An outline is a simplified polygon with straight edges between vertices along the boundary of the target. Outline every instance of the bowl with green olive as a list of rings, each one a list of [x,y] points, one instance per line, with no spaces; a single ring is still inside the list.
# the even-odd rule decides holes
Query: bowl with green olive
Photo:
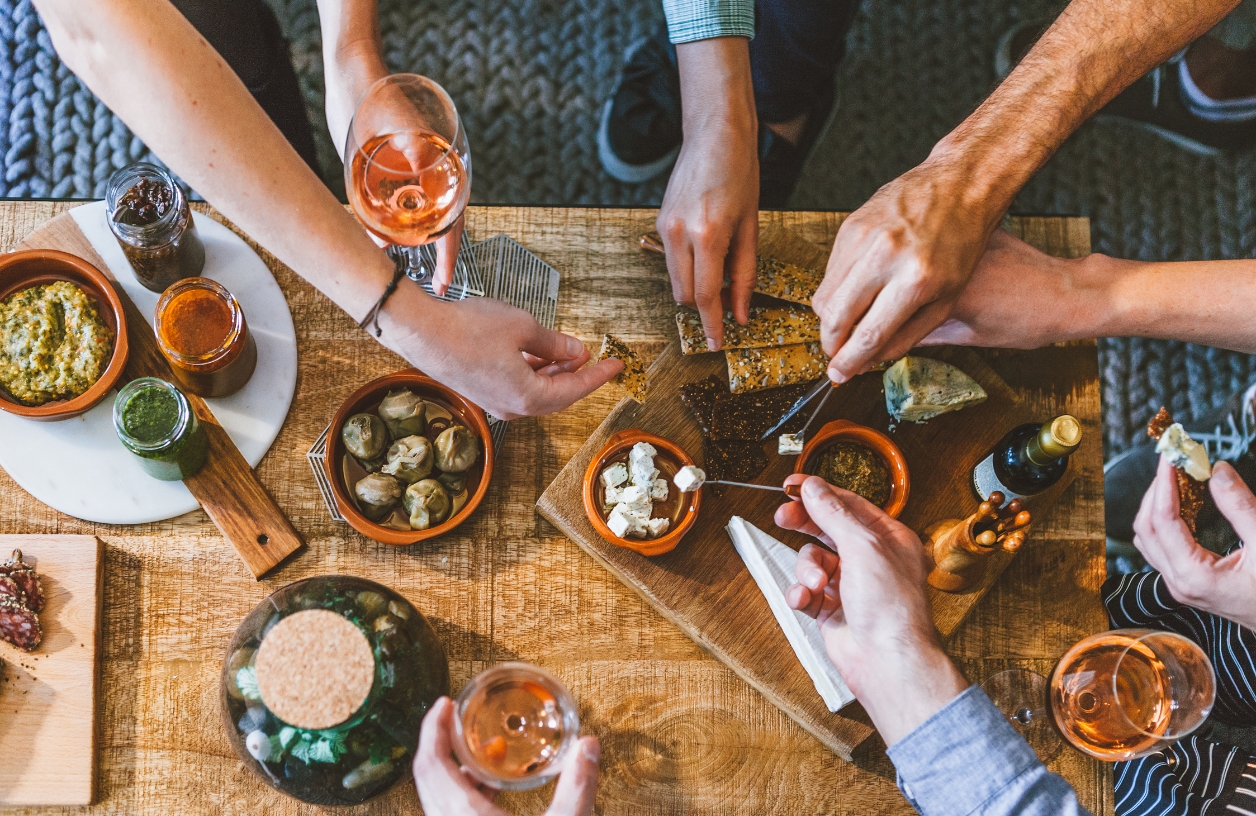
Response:
[[[104,399],[120,380],[129,355],[124,307],[111,281],[92,264],[71,254],[53,250],[26,250],[0,255],[0,410],[36,421],[63,420],[83,414]]]
[[[407,369],[367,383],[345,401],[332,419],[323,467],[342,514],[353,529],[378,542],[399,546],[411,545],[449,532],[468,518],[483,500],[493,472],[494,456],[489,426],[483,411],[464,397],[415,369]]]

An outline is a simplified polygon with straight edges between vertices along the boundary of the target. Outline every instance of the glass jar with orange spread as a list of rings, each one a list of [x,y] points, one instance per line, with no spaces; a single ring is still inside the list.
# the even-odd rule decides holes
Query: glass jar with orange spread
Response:
[[[203,397],[222,397],[235,393],[248,382],[256,366],[256,344],[248,329],[243,311],[234,296],[220,284],[205,277],[193,277],[174,282],[162,295],[156,308],[156,337],[163,355],[170,364],[175,378],[184,389]]]

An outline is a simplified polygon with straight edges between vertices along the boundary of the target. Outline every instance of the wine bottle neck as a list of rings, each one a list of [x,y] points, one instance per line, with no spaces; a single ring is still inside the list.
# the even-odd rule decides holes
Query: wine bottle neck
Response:
[[[1061,458],[1071,455],[1081,443],[1081,424],[1071,415],[1062,415],[1042,425],[1038,433],[1029,440],[1026,446],[1026,455],[1033,463],[1043,466]]]

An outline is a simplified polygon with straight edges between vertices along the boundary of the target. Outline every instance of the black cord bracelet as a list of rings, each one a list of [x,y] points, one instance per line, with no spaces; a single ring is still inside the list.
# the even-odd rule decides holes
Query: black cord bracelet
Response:
[[[382,336],[382,330],[379,325],[378,318],[380,312],[390,298],[397,290],[399,283],[405,272],[405,264],[397,258],[392,279],[380,297],[367,314],[359,323],[359,327],[364,329],[373,322],[375,337]]]

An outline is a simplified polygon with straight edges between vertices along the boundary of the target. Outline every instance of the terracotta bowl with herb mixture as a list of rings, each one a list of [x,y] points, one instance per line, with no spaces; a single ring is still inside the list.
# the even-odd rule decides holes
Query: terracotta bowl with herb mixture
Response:
[[[598,534],[610,543],[651,557],[673,551],[681,540],[695,525],[701,504],[701,490],[682,494],[672,481],[682,467],[696,465],[684,448],[667,439],[635,428],[618,432],[610,437],[606,444],[592,459],[584,477],[582,499],[587,518]],[[627,463],[632,447],[641,442],[650,443],[657,451],[654,463],[669,486],[668,499],[653,503],[653,517],[670,519],[669,530],[657,538],[623,538],[615,535],[608,525],[609,510],[605,503],[600,476],[605,469],[617,463]]]
[[[47,401],[37,405],[26,404],[16,399],[0,385],[0,410],[37,421],[56,421],[79,416],[97,405],[115,386],[122,375],[129,355],[126,320],[123,305],[111,281],[93,265],[75,255],[53,250],[26,250],[0,255],[0,304],[26,290],[65,281],[79,288],[91,302],[99,319],[112,335],[112,347],[98,377],[77,394]]]
[[[278,589],[254,608],[238,627],[224,655],[219,692],[220,712],[231,744],[246,767],[267,783],[290,796],[318,805],[355,805],[372,798],[408,776],[423,717],[439,697],[450,693],[448,662],[442,642],[426,618],[402,596],[383,585],[358,577],[329,575],[305,579]]]
[[[342,515],[353,529],[378,542],[396,546],[407,546],[445,534],[463,523],[483,501],[492,476],[495,458],[489,426],[483,410],[453,390],[412,368],[373,380],[354,392],[334,414],[327,437],[324,471]],[[385,513],[360,501],[357,486],[369,476],[387,486],[394,481],[401,491]],[[454,432],[467,453],[475,452],[474,462],[464,469],[448,472],[441,471],[442,436],[456,426],[464,430]],[[394,447],[408,442],[429,447],[428,472],[420,478],[399,465],[404,455],[393,461]],[[410,490],[428,486],[438,495],[428,495],[421,501],[433,509],[427,527],[414,530],[404,520],[412,517]],[[350,422],[367,422],[362,431],[373,430],[375,443],[383,442],[380,455],[370,460],[361,448],[362,434],[349,434],[357,453],[350,453],[343,431]],[[390,417],[386,424],[380,412],[386,401],[407,393],[423,406],[418,416],[404,417],[401,411],[382,411]],[[446,490],[440,508],[433,508],[441,490],[428,484],[437,480]]]
[[[826,424],[808,439],[793,469],[796,474],[816,475],[837,486],[849,489],[881,507],[891,517],[896,519],[906,506],[910,490],[910,478],[906,461],[900,449],[889,437],[877,430],[845,420],[836,420]]]

